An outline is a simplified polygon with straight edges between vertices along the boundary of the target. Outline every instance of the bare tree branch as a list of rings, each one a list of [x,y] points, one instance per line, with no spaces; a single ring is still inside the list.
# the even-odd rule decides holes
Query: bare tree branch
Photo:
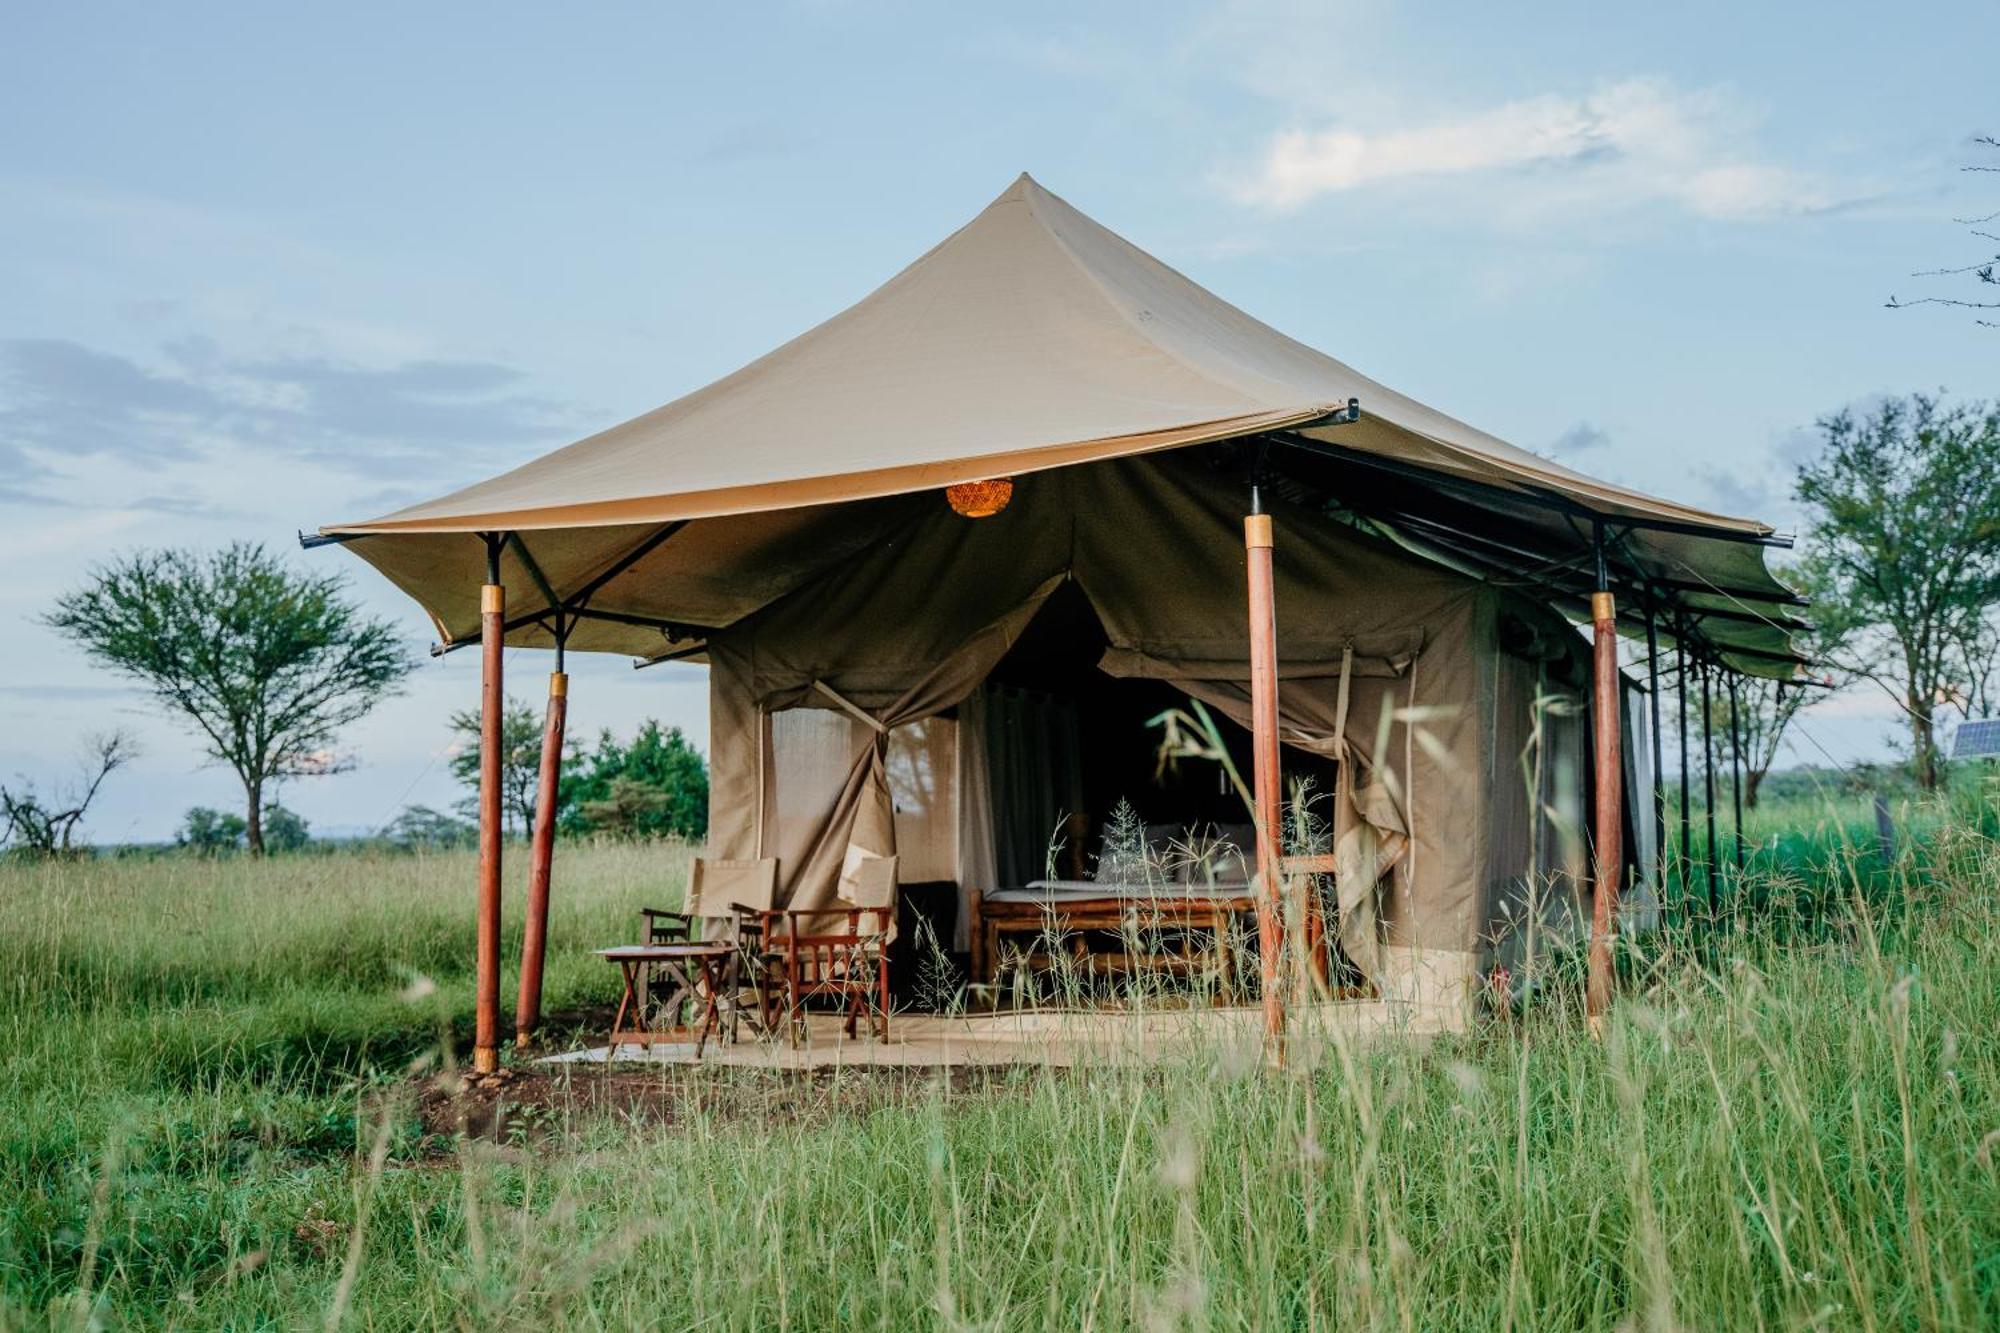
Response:
[[[81,850],[75,835],[108,776],[137,757],[137,742],[122,730],[89,737],[80,766],[80,781],[64,795],[47,800],[37,795],[31,782],[17,792],[0,785],[0,848],[40,857],[70,856]]]

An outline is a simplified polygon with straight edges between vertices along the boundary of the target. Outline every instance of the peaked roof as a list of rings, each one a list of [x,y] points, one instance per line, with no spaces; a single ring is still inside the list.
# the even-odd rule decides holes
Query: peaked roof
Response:
[[[730,375],[662,407],[465,489],[371,520],[323,528],[325,536],[517,532],[673,522],[858,500],[1252,434],[1278,432],[1356,460],[1438,478],[1478,510],[1495,512],[1568,549],[1579,520],[1618,524],[1623,559],[1640,577],[1719,590],[1718,615],[1757,629],[1745,651],[1769,664],[1790,656],[1784,633],[1767,608],[1794,600],[1768,573],[1756,548],[1772,531],[1758,521],[1714,514],[1597,480],[1515,447],[1401,394],[1261,323],[1096,223],[1024,174],[970,222],[855,305]],[[1360,421],[1322,424],[1351,400],[1360,401]],[[1554,555],[1535,542],[1529,556]]]

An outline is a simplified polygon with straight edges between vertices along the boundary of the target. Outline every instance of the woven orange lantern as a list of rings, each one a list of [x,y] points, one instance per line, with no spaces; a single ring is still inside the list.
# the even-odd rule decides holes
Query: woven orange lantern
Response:
[[[1009,477],[998,478],[955,484],[947,487],[945,493],[949,505],[959,515],[974,519],[992,516],[1004,510],[1010,502],[1013,491],[1013,480]]]

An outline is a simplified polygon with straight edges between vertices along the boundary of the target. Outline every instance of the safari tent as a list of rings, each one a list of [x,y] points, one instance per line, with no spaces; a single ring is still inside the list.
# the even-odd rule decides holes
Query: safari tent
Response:
[[[432,502],[320,530],[378,568],[429,612],[444,648],[482,643],[489,724],[496,726],[502,645],[552,649],[549,773],[560,750],[567,650],[707,663],[711,688],[711,857],[778,859],[782,895],[804,907],[832,900],[861,855],[896,855],[904,882],[943,885],[956,900],[959,943],[980,897],[1060,887],[1041,858],[1067,805],[1071,842],[1088,838],[1115,794],[1141,803],[1157,740],[1144,724],[1178,702],[1201,700],[1240,743],[1255,789],[1253,884],[1267,967],[1275,955],[1287,870],[1276,824],[1284,774],[1310,772],[1326,794],[1336,937],[1347,962],[1383,997],[1456,1004],[1520,943],[1526,924],[1594,938],[1598,1001],[1621,889],[1642,898],[1657,869],[1660,690],[1656,672],[1621,673],[1616,640],[1675,645],[1715,670],[1789,676],[1793,596],[1764,565],[1772,529],[1596,481],[1467,426],[1263,325],[1086,217],[1024,175],[969,223],[854,306],[731,375],[654,411]],[[482,820],[479,1058],[490,1063],[497,1031],[499,820]],[[533,1027],[549,884],[549,830],[536,830],[519,1024]],[[1163,822],[1227,822],[1214,768],[1158,783]]]

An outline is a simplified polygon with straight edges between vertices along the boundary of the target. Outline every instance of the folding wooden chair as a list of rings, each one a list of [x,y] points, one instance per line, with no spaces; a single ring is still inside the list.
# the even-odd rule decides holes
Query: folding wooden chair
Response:
[[[896,857],[865,857],[843,877],[842,888],[851,900],[836,900],[823,908],[766,913],[762,930],[766,980],[760,1008],[769,1023],[783,1017],[791,1043],[796,1046],[810,1002],[832,998],[846,1017],[845,1033],[856,1037],[860,1020],[865,1014],[877,1039],[886,1043],[890,1035],[888,950],[896,929]],[[773,963],[779,975],[770,976]]]
[[[719,997],[726,1009],[729,1041],[736,1042],[746,990],[763,1015],[761,976],[764,969],[763,918],[775,908],[779,865],[777,858],[745,859],[696,859],[691,868],[685,920],[690,932],[699,930],[701,938],[726,939],[736,947],[722,971],[723,996]]]
[[[648,964],[640,966],[636,998],[637,1012],[635,1020],[641,1028],[649,1026],[654,1016],[664,1009],[669,1010],[667,1028],[680,1027],[680,1011],[689,997],[684,982],[686,973],[658,965]],[[644,925],[644,943],[648,945],[666,945],[690,943],[696,939],[696,920],[690,912],[641,907],[640,912]],[[670,994],[662,995],[669,985],[673,988]]]

